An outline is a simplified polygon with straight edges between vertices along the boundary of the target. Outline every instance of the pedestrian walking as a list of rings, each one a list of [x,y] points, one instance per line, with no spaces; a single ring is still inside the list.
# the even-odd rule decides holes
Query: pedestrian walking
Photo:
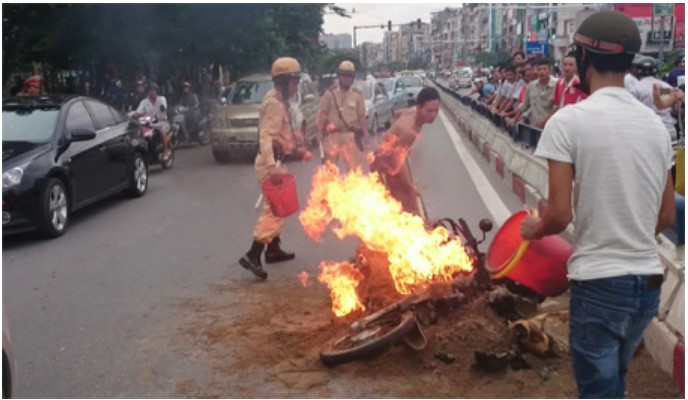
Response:
[[[417,97],[417,105],[400,114],[384,136],[378,148],[374,153],[374,158],[370,166],[371,172],[379,172],[391,195],[400,202],[404,211],[413,214],[420,215],[417,198],[419,193],[406,168],[405,162],[411,147],[420,133],[422,126],[434,122],[440,108],[440,94],[435,88],[426,87],[421,90]]]
[[[355,76],[355,65],[350,61],[346,60],[340,63],[337,72],[337,84],[326,90],[321,99],[318,123],[319,134],[323,144],[326,160],[335,164],[342,158],[350,171],[361,166],[359,150],[364,151],[363,143],[367,142],[370,137],[364,100],[361,92],[351,87]]]
[[[262,101],[259,114],[259,149],[254,165],[257,179],[260,184],[267,179],[271,179],[276,185],[281,183],[280,175],[286,173],[286,168],[281,162],[286,154],[292,152],[295,146],[295,136],[291,126],[289,112],[289,98],[297,92],[301,74],[301,66],[295,58],[283,57],[274,61],[271,70],[271,74],[274,84],[274,88],[269,90]],[[295,259],[294,253],[284,251],[280,246],[281,240],[280,236],[285,219],[274,215],[267,200],[265,200],[262,213],[258,219],[253,234],[253,242],[250,249],[239,261],[240,265],[261,279],[266,279],[268,275],[262,266],[261,257],[265,249],[265,263],[274,263]],[[310,153],[306,152],[303,159],[311,159]]]
[[[561,109],[547,123],[534,155],[547,159],[549,180],[548,206],[541,218],[529,217],[522,222],[521,233],[525,239],[534,240],[562,232],[576,215],[572,255],[568,263],[570,286],[569,346],[579,398],[623,398],[625,393],[625,377],[632,357],[642,339],[644,330],[657,312],[664,269],[658,255],[655,235],[673,224],[676,212],[670,172],[672,151],[670,140],[660,119],[653,111],[636,100],[624,87],[624,76],[642,43],[638,27],[632,19],[619,12],[601,11],[583,21],[573,39],[577,68],[581,76],[580,89],[591,95],[584,101]]]

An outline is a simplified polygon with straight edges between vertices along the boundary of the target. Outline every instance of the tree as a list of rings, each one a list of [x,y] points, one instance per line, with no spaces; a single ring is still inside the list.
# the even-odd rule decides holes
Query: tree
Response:
[[[196,76],[200,67],[216,63],[228,66],[236,77],[251,72],[268,71],[271,63],[276,57],[286,55],[297,57],[306,67],[314,65],[323,52],[318,40],[326,10],[347,17],[345,10],[330,4],[91,4],[3,4],[3,68],[5,81],[11,71],[28,71],[33,61],[47,65],[57,70],[65,69],[86,71],[94,78],[101,80],[109,69],[130,77],[143,73],[147,76],[154,74],[160,77],[177,72],[187,77]]]

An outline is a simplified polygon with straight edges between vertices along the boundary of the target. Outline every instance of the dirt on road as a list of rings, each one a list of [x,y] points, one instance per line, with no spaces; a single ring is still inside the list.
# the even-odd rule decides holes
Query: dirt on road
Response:
[[[501,352],[512,348],[511,335],[505,320],[496,315],[488,305],[488,294],[481,294],[451,315],[424,329],[429,344],[423,351],[414,351],[404,345],[398,345],[374,358],[329,368],[321,364],[318,354],[326,342],[343,333],[355,317],[334,318],[331,312],[328,290],[313,279],[304,288],[296,275],[291,282],[225,282],[214,286],[212,300],[184,300],[175,305],[186,317],[169,344],[175,353],[210,363],[214,372],[211,376],[179,380],[175,388],[180,397],[218,398],[235,397],[342,398],[573,398],[577,396],[568,355],[561,348],[554,357],[541,358],[525,353],[523,357],[530,368],[516,371],[509,368],[502,372],[490,373],[478,370],[474,364],[474,352]],[[645,349],[641,349],[632,361],[627,381],[627,398],[679,398],[679,393],[669,376],[659,369]],[[369,282],[368,289],[373,308],[378,308],[396,300],[399,296],[381,289],[391,284],[383,278]]]

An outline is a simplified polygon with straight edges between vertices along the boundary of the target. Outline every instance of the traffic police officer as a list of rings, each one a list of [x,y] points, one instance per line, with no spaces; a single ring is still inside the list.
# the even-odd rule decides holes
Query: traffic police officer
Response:
[[[356,142],[355,131],[359,129],[364,138],[371,137],[369,133],[363,96],[361,92],[351,88],[355,74],[354,64],[350,61],[343,61],[338,67],[338,83],[329,89],[323,94],[320,105],[319,126],[320,137],[324,139],[324,150],[326,160],[337,164],[341,155],[350,171],[360,166],[359,155]]]
[[[266,179],[272,179],[279,183],[279,175],[286,173],[286,168],[277,162],[283,158],[285,153],[290,153],[294,149],[295,137],[291,127],[289,115],[289,98],[297,92],[301,74],[301,69],[297,60],[289,57],[282,57],[274,61],[271,71],[274,87],[264,97],[261,104],[259,116],[259,151],[254,164],[257,179],[261,183]],[[240,265],[253,273],[260,279],[266,279],[268,274],[262,269],[261,256],[266,246],[265,257],[266,264],[290,260],[295,258],[295,254],[286,252],[280,248],[280,235],[284,222],[284,218],[278,217],[273,214],[267,201],[264,201],[264,207],[261,215],[258,219],[254,232],[254,239],[250,250],[240,260]],[[306,152],[304,159],[310,159],[310,153]]]

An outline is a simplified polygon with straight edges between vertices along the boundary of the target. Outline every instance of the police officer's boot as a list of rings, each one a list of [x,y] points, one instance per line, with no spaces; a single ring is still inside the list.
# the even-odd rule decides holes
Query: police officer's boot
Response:
[[[295,254],[286,252],[280,248],[280,237],[278,236],[273,239],[267,246],[267,249],[265,253],[265,257],[266,263],[274,263],[291,260],[295,258]]]
[[[263,251],[266,245],[255,240],[254,240],[251,248],[248,253],[241,258],[239,262],[241,266],[250,271],[259,278],[264,280],[268,276],[267,272],[263,270],[261,262],[261,256]]]

